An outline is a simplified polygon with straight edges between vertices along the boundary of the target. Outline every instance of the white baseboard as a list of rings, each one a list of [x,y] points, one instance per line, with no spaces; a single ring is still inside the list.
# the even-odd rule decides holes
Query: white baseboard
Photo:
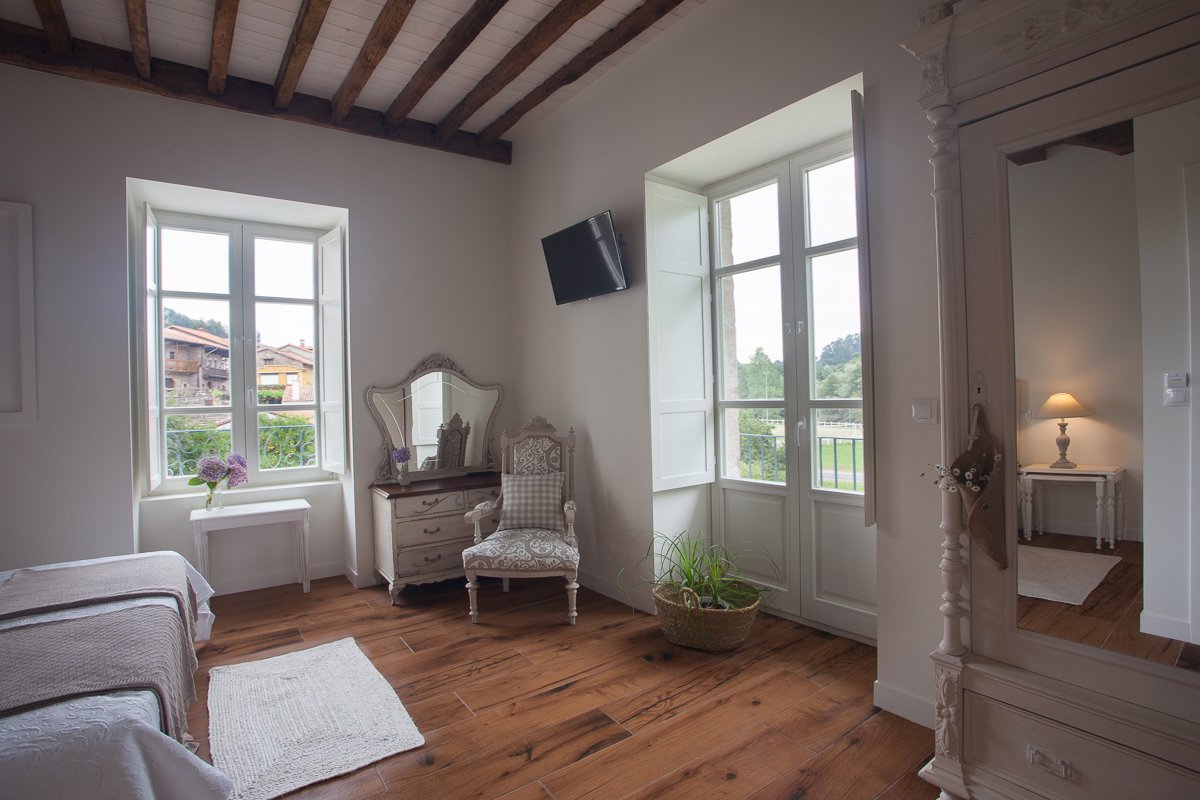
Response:
[[[881,682],[877,679],[874,684],[874,704],[884,710],[927,728],[933,729],[935,715],[933,705],[930,700],[916,695],[910,692]]]
[[[1140,616],[1140,632],[1189,642],[1191,634],[1191,626],[1189,620],[1164,616],[1143,611]]]
[[[229,594],[258,589],[297,583],[295,569],[286,569],[224,578],[220,577],[209,579],[217,595]],[[309,581],[323,578],[344,575],[348,577],[346,565],[342,562],[330,562],[332,563],[309,565]]]
[[[379,584],[381,580],[374,570],[360,573],[348,565],[343,565],[342,573],[350,583],[358,589],[367,588]]]
[[[655,609],[649,587],[644,586],[631,588],[623,587],[613,580],[580,571],[578,578],[580,585],[650,614],[655,614]]]

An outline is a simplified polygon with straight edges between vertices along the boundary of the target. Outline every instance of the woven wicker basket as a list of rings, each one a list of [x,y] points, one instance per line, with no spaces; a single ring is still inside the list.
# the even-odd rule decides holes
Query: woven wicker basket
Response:
[[[750,606],[734,609],[700,607],[692,590],[669,586],[654,586],[653,593],[657,613],[664,636],[673,644],[709,651],[724,651],[736,648],[747,638],[762,599],[758,598]]]

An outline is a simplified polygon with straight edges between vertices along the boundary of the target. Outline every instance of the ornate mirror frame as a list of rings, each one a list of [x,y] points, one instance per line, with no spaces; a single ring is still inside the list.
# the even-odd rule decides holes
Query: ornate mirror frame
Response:
[[[482,392],[496,392],[496,399],[484,426],[472,425],[471,436],[479,435],[483,437],[483,462],[450,469],[412,469],[409,474],[412,480],[419,481],[464,475],[475,472],[494,471],[498,469],[499,461],[494,435],[494,430],[499,408],[503,400],[504,394],[501,384],[481,384],[468,377],[450,358],[440,354],[433,354],[422,360],[400,381],[394,385],[385,387],[372,386],[367,389],[365,397],[367,406],[380,430],[382,457],[375,477],[376,483],[394,482],[395,474],[391,453],[400,444],[393,444],[389,427],[378,408],[377,397],[388,395],[403,395],[409,392],[413,382],[423,376],[436,372],[448,373],[473,388]]]

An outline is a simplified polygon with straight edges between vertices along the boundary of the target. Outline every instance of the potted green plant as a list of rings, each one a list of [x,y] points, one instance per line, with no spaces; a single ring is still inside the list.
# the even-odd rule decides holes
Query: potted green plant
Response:
[[[655,562],[655,577],[652,583],[652,592],[661,628],[665,637],[674,644],[710,651],[721,651],[735,649],[747,638],[758,610],[768,589],[751,582],[736,563],[740,555],[722,544],[711,544],[683,533],[676,536],[655,534],[650,554]]]

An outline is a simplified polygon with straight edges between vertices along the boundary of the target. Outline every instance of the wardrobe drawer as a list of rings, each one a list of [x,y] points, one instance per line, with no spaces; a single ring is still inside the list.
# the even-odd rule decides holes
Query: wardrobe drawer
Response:
[[[462,570],[462,551],[473,544],[473,539],[469,537],[430,547],[414,548],[397,548],[395,556],[395,570],[398,577],[457,569]]]
[[[454,511],[461,511],[465,513],[466,507],[463,491],[455,491],[404,498],[397,498],[392,501],[393,507],[393,514],[396,519],[402,519],[426,516]]]
[[[1150,756],[967,690],[965,697],[966,734],[964,744],[964,761],[1056,800],[1124,800],[1130,796],[1130,776],[1137,776],[1137,796],[1149,798],[1200,797],[1200,775],[1177,767]]]
[[[454,514],[414,519],[396,520],[393,524],[393,544],[399,548],[416,546],[420,547],[434,545],[473,534],[473,526],[467,524],[462,514]]]

